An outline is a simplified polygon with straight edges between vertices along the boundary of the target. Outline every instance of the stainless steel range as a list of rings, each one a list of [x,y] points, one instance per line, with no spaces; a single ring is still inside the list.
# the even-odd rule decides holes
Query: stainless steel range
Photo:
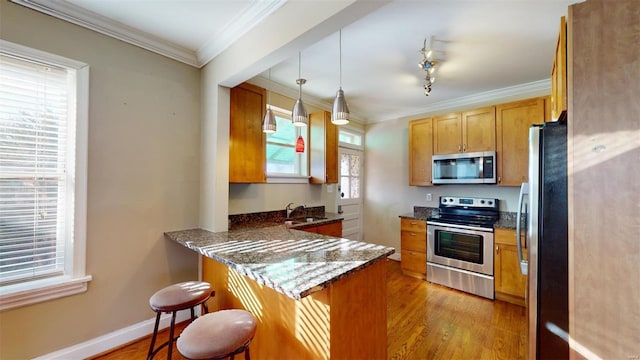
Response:
[[[494,299],[494,260],[493,256],[494,238],[493,226],[499,217],[498,199],[476,198],[440,197],[439,214],[427,219],[427,281],[432,282],[488,298]]]

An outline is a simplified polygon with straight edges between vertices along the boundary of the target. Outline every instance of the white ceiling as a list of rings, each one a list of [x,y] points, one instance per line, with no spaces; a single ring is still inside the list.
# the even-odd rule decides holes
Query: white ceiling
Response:
[[[566,15],[567,6],[578,0],[396,0],[351,23],[342,29],[342,85],[352,113],[363,122],[374,122],[409,116],[521,94],[545,93],[549,91],[549,77],[561,15]],[[51,9],[70,15],[66,20],[82,19],[98,25],[98,31],[114,36],[195,66],[202,66],[223,51],[241,36],[284,4],[286,0],[261,1],[229,0],[13,0]],[[302,50],[302,77],[308,80],[303,89],[303,97],[312,96],[324,104],[330,105],[339,85],[339,39],[337,32]],[[426,38],[431,38],[438,66],[432,93],[428,98],[423,91],[423,74],[416,64],[423,58],[419,52]],[[271,80],[297,91],[298,55],[272,67]],[[260,75],[265,78],[269,76],[267,71]]]

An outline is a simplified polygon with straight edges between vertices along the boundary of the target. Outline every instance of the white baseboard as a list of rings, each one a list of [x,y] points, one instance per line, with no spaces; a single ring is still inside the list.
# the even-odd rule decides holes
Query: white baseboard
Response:
[[[34,358],[34,360],[67,359],[83,359],[94,356],[125,344],[145,336],[152,334],[155,323],[155,317],[112,332],[66,348]],[[170,327],[171,314],[163,314],[160,321],[159,330]],[[177,312],[176,323],[188,320],[190,317],[190,310],[184,310]],[[196,314],[200,314],[199,307],[196,307]]]

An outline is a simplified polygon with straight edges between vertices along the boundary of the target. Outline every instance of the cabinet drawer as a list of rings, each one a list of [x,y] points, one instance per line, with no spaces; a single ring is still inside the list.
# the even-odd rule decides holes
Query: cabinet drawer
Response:
[[[511,245],[516,246],[515,231],[514,229],[510,229],[496,228],[494,231],[494,241],[496,244]],[[525,246],[525,233],[521,232],[522,245]]]
[[[419,252],[426,253],[426,232],[418,232],[402,230],[401,233],[401,250],[410,250]]]
[[[406,250],[401,250],[401,266],[403,270],[416,273],[426,274],[426,254],[418,252]]]
[[[418,232],[426,232],[426,221],[411,219],[403,219],[405,218],[401,219],[401,230],[404,230]]]

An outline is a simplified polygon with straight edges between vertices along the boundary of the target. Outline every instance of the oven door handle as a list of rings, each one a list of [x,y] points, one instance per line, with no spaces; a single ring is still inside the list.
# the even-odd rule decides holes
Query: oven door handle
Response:
[[[516,241],[518,258],[520,266],[520,270],[523,275],[528,275],[528,261],[523,259],[523,254],[521,240],[521,225],[523,214],[523,209],[524,199],[528,194],[528,183],[523,183],[521,186],[518,204],[518,208],[516,220],[516,235],[515,233]]]

